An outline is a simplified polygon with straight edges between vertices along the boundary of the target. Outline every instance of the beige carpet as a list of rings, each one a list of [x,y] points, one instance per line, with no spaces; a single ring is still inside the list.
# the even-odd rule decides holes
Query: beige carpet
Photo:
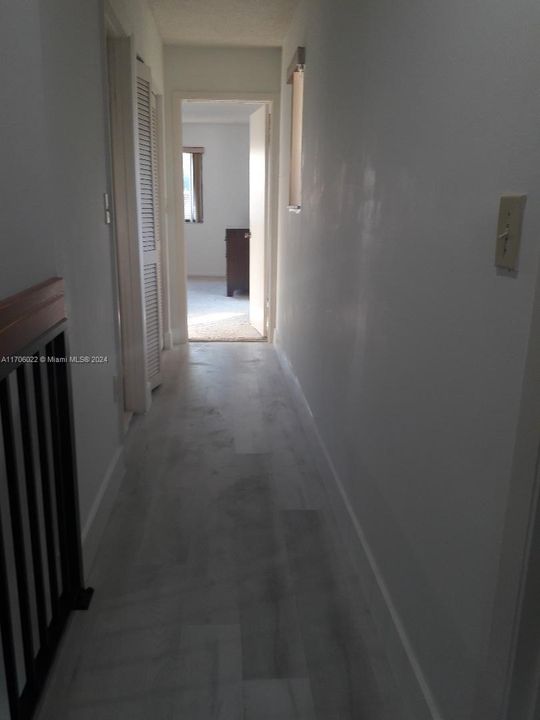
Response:
[[[188,278],[188,328],[190,340],[223,341],[246,340],[255,341],[263,338],[249,323],[249,296],[236,294],[232,297],[227,297],[225,279]]]

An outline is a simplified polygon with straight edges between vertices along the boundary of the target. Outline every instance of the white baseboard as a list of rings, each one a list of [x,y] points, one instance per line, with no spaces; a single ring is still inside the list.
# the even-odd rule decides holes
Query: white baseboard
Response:
[[[173,332],[171,330],[164,332],[164,349],[167,350],[171,350],[173,347],[174,342],[173,337]]]
[[[124,449],[121,445],[116,451],[105,474],[98,493],[93,503],[87,520],[82,530],[82,547],[85,578],[89,577],[99,544],[119,489],[122,480],[125,473],[124,454]]]
[[[407,701],[414,720],[443,720],[427,681],[409,640],[402,621],[397,611],[360,523],[352,506],[331,457],[319,432],[315,418],[289,360],[279,342],[279,336],[276,330],[274,343],[277,354],[304,428],[311,440],[332,509],[361,580],[370,611],[376,623],[399,687]]]
[[[173,328],[171,332],[172,340],[172,344],[171,348],[178,345],[184,344],[188,342],[188,338],[185,330],[178,328]]]

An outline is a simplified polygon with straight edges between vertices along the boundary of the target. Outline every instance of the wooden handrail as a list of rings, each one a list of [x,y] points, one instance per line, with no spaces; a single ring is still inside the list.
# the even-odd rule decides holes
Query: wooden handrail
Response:
[[[53,277],[28,289],[0,301],[0,358],[11,356],[21,352],[28,345],[62,321],[66,320],[67,316],[65,305],[64,282],[62,278]]]

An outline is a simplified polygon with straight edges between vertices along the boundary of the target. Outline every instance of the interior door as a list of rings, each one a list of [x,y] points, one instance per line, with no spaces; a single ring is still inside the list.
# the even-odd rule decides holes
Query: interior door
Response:
[[[160,252],[158,235],[159,227],[156,196],[158,189],[155,185],[157,175],[155,171],[157,161],[153,139],[153,114],[155,118],[155,105],[152,113],[152,95],[150,70],[144,63],[137,61],[137,114],[139,237],[142,259],[143,292],[145,325],[145,345],[147,382],[152,390],[161,383],[161,352],[162,348],[161,333],[160,269]]]
[[[145,327],[140,248],[139,241],[139,209],[136,103],[135,54],[131,38],[108,38],[108,71],[110,88],[110,123],[113,185],[113,209],[115,243],[117,260],[124,410],[128,413],[145,413],[149,406],[150,398],[147,381],[145,341]]]
[[[265,270],[267,211],[267,199],[266,195],[268,164],[268,129],[269,125],[268,106],[264,104],[250,116],[249,194],[250,228],[251,235],[250,242],[250,294],[249,317],[250,322],[253,326],[262,336],[266,336],[266,274]]]

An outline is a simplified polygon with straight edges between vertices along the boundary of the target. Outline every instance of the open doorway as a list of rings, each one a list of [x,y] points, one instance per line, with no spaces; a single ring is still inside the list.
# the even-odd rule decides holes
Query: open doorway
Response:
[[[183,212],[187,283],[188,337],[195,341],[256,341],[266,339],[266,250],[268,203],[268,167],[269,103],[228,100],[183,100],[182,105],[182,150]]]

